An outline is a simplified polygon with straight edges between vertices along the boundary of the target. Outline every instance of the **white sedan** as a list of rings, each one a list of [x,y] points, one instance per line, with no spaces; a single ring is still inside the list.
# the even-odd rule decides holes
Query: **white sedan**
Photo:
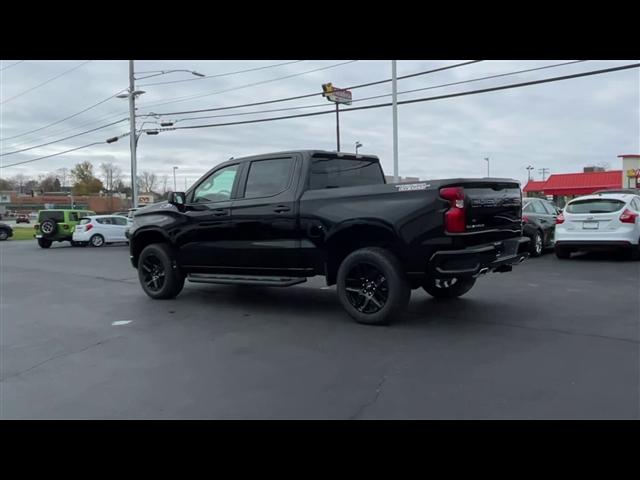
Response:
[[[572,252],[580,250],[591,250],[604,248],[628,251],[632,259],[640,260],[640,196],[632,194],[601,193],[577,198],[569,202],[563,211],[556,219],[555,240],[555,250],[558,258],[569,258]]]
[[[82,218],[76,226],[72,236],[73,241],[81,245],[89,245],[93,247],[100,247],[109,243],[124,242],[128,242],[125,235],[125,231],[129,224],[127,217],[115,215],[95,215]]]

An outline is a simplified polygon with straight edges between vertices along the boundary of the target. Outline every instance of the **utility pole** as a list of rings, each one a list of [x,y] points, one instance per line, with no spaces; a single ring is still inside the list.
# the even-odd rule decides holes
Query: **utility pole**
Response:
[[[339,117],[339,103],[336,102],[336,130],[337,148],[338,153],[340,150],[340,138]]]
[[[487,177],[490,177],[490,159],[487,157],[484,158],[484,159],[487,163]]]
[[[174,190],[174,193],[177,189],[176,182],[176,170],[179,167],[175,166],[173,168]]]
[[[187,189],[187,177],[185,177],[184,179],[185,185],[184,190],[186,193]]]
[[[132,197],[132,208],[137,208],[137,178],[136,151],[137,143],[135,123],[135,96],[134,61],[129,59],[129,102],[130,124],[130,141],[131,163],[131,179],[132,187],[131,185]]]
[[[543,169],[539,169],[539,173],[541,174],[543,178],[541,179],[544,181],[546,181],[546,174],[550,172],[550,169],[548,168],[541,168]]]
[[[398,157],[398,141],[397,118],[397,83],[396,60],[392,60],[392,100],[393,108],[392,106],[393,114],[393,149],[394,171],[394,182],[399,184]]]

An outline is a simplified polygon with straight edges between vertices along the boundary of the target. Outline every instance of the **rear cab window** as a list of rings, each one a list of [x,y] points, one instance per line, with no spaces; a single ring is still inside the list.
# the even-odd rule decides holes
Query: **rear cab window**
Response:
[[[569,203],[566,208],[566,213],[579,214],[611,213],[618,211],[625,206],[625,202],[617,199],[605,198],[600,198],[598,199],[594,199],[580,200]]]
[[[367,185],[386,184],[385,179],[378,160],[369,158],[356,159],[342,158],[312,158],[309,175],[308,186],[310,190],[359,186]]]

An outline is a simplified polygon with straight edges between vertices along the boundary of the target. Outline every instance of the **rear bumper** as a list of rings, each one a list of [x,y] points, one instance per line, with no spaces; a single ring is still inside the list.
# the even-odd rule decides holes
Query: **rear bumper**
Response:
[[[503,272],[510,271],[513,264],[518,264],[528,257],[527,249],[530,240],[526,237],[515,238],[472,247],[460,250],[442,251],[436,252],[429,261],[428,268],[428,273],[439,277],[456,276],[475,276],[494,271]]]
[[[568,240],[566,241],[556,241],[555,245],[558,247],[575,249],[578,250],[590,250],[613,249],[627,249],[639,246],[626,240],[617,240],[597,241],[593,240],[587,241],[582,241]]]

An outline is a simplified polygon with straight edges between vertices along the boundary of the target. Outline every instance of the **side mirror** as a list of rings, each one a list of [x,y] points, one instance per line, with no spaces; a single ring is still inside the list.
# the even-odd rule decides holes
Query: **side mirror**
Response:
[[[183,192],[170,192],[168,198],[168,203],[169,203],[175,206],[181,211],[184,207],[186,203],[186,194]]]

